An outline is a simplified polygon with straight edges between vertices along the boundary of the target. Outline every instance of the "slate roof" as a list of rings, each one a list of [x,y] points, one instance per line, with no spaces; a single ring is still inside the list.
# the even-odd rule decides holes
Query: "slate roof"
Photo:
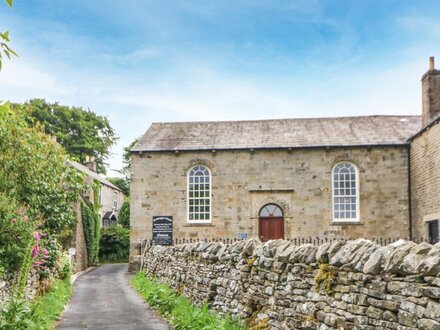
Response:
[[[68,163],[73,167],[96,180],[103,184],[119,191],[123,191],[122,190],[111,183],[97,173],[91,170],[86,166],[83,165],[75,161],[69,160],[68,159]]]
[[[315,147],[348,146],[399,145],[406,144],[408,139],[421,129],[421,116],[359,116],[353,117],[316,118],[264,120],[242,121],[201,122],[153,123],[136,145],[132,148],[132,152],[151,151],[193,150],[267,148],[298,148]]]

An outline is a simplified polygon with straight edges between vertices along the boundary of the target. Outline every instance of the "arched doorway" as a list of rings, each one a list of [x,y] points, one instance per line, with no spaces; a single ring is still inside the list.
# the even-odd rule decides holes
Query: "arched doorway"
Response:
[[[259,236],[262,241],[265,241],[273,239],[280,239],[284,238],[284,215],[282,209],[278,205],[274,204],[266,204],[260,209],[259,216]]]

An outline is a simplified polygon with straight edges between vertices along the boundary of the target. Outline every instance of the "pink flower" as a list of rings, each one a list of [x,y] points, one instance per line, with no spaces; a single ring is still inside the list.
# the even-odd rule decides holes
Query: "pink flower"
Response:
[[[36,258],[38,255],[39,249],[38,245],[34,245],[36,246],[33,246],[31,254],[33,258]]]
[[[28,216],[25,215],[23,218],[24,223],[25,222],[28,222],[29,219]]]
[[[40,237],[39,233],[34,233],[33,236],[36,242],[37,240],[37,243],[40,239]]]
[[[39,266],[43,264],[43,262],[37,261],[36,261],[33,263],[34,267],[38,268]]]

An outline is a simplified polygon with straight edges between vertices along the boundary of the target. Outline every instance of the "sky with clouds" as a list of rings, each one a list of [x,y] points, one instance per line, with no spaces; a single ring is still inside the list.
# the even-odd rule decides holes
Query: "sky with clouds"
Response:
[[[13,10],[0,2],[0,31],[10,30],[11,46],[21,56],[5,63],[0,75],[0,99],[16,102],[37,98],[72,106],[81,106],[108,117],[120,138],[109,161],[111,170],[121,168],[122,148],[144,133],[152,122],[177,121],[254,119],[389,114],[421,114],[420,76],[428,69],[428,56],[440,56],[440,3],[436,1],[382,0],[300,0],[214,0],[157,1],[143,0],[15,0]]]

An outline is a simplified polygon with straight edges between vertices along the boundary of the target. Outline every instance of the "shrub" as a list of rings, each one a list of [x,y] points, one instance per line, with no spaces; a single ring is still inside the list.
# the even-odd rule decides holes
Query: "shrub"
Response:
[[[137,291],[148,303],[151,307],[155,309],[170,322],[175,329],[180,330],[222,330],[236,330],[243,329],[243,327],[229,318],[222,318],[210,311],[207,305],[202,306],[201,308],[192,306],[189,300],[182,296],[176,295],[170,287],[155,280],[146,277],[144,273],[140,272],[132,279],[131,284]]]
[[[73,225],[76,220],[76,214],[72,205],[77,201],[79,194],[83,188],[83,178],[81,174],[66,163],[66,155],[63,149],[50,136],[46,135],[41,127],[29,127],[25,119],[26,114],[19,111],[13,112],[7,104],[0,104],[0,192],[28,207],[28,216],[34,218],[41,216],[44,221],[44,230],[52,234],[57,234]]]
[[[39,221],[28,216],[28,212],[26,208],[20,205],[13,199],[0,192],[0,276],[3,269],[12,272],[19,270],[26,255],[30,253],[29,246],[33,233],[37,227]]]
[[[97,210],[97,204],[92,204],[88,205],[86,202],[82,201],[81,204],[82,219],[87,250],[89,263],[93,265],[98,263],[99,243],[99,216]]]
[[[126,199],[123,204],[119,212],[119,214],[118,223],[124,227],[128,229],[130,228],[130,203],[128,199]]]
[[[129,246],[130,242],[129,235],[130,232],[129,229],[125,228],[118,224],[101,229],[100,248],[99,254],[101,262],[127,262],[129,255]]]
[[[16,294],[11,296],[7,304],[0,309],[0,329],[9,330],[35,329],[36,325],[32,319],[32,311],[28,302],[21,296]]]

